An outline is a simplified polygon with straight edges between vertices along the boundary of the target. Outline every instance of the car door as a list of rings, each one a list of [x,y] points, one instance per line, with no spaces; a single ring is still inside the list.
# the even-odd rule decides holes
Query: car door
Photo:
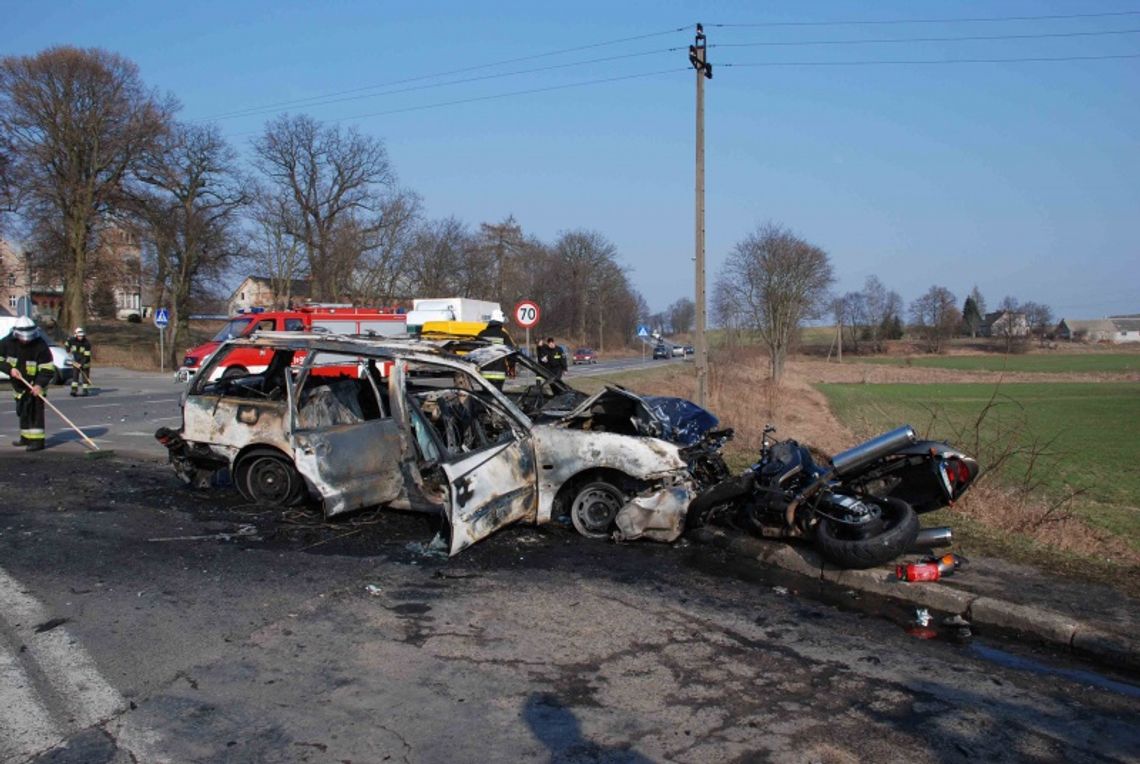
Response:
[[[357,377],[322,376],[321,369],[339,370],[358,361],[358,357],[319,351],[311,354],[291,391],[293,423],[292,437],[295,465],[323,497],[325,515],[330,516],[355,509],[391,502],[404,494],[404,479],[401,471],[402,449],[399,421],[393,417],[389,405],[392,381],[366,375]],[[380,389],[382,384],[389,386],[387,390]]]

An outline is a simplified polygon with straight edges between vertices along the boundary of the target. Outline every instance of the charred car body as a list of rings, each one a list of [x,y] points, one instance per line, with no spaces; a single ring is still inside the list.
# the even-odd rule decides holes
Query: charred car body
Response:
[[[683,533],[688,505],[708,478],[725,475],[717,450],[704,445],[723,436],[713,415],[682,399],[642,397],[613,386],[590,398],[544,373],[524,357],[503,346],[475,348],[462,358],[435,343],[311,334],[267,333],[223,344],[188,386],[183,402],[183,427],[157,431],[179,476],[203,488],[219,470],[228,469],[238,490],[251,502],[284,507],[311,499],[319,502],[327,518],[369,506],[437,513],[448,522],[451,555],[506,525],[519,521],[540,524],[567,515],[584,535],[673,541]],[[213,379],[209,367],[224,364],[228,353],[254,351],[265,360],[264,372]],[[478,369],[510,355],[512,374],[502,392],[483,379]]]

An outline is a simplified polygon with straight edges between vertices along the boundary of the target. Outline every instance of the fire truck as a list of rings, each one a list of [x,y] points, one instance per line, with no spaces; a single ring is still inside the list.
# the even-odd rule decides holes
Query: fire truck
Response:
[[[406,314],[400,309],[361,308],[344,305],[307,304],[295,309],[280,311],[268,311],[262,308],[247,309],[230,318],[211,340],[188,350],[177,373],[178,381],[189,381],[208,358],[227,340],[251,335],[258,331],[295,332],[326,332],[339,334],[384,337],[406,336],[407,332]],[[229,354],[215,372],[216,376],[235,376],[264,371],[268,361],[257,349],[243,349]]]

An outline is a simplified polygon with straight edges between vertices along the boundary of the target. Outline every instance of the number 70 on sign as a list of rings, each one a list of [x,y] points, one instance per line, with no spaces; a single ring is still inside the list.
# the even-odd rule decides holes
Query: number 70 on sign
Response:
[[[515,323],[521,327],[529,329],[537,324],[540,317],[540,309],[536,302],[525,300],[519,302],[515,307],[513,312]]]

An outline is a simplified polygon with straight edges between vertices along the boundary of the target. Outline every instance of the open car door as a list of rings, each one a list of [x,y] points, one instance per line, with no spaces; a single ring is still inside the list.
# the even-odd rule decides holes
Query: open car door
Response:
[[[433,426],[440,435],[441,457],[440,465],[447,479],[446,515],[450,528],[449,554],[453,555],[504,526],[522,520],[535,520],[537,509],[537,478],[533,442],[530,432],[492,393],[469,384],[465,389],[457,386],[423,392],[418,404],[431,413]]]
[[[449,482],[449,497],[447,513],[451,533],[449,554],[453,555],[497,530],[517,521],[535,517],[537,509],[537,491],[534,453],[531,437],[501,443],[442,465]]]
[[[379,361],[318,351],[309,359],[293,393],[294,406],[293,447],[296,467],[322,496],[326,516],[393,501],[403,493],[404,482],[401,470],[402,450],[399,421],[391,415],[389,381],[379,376]]]

